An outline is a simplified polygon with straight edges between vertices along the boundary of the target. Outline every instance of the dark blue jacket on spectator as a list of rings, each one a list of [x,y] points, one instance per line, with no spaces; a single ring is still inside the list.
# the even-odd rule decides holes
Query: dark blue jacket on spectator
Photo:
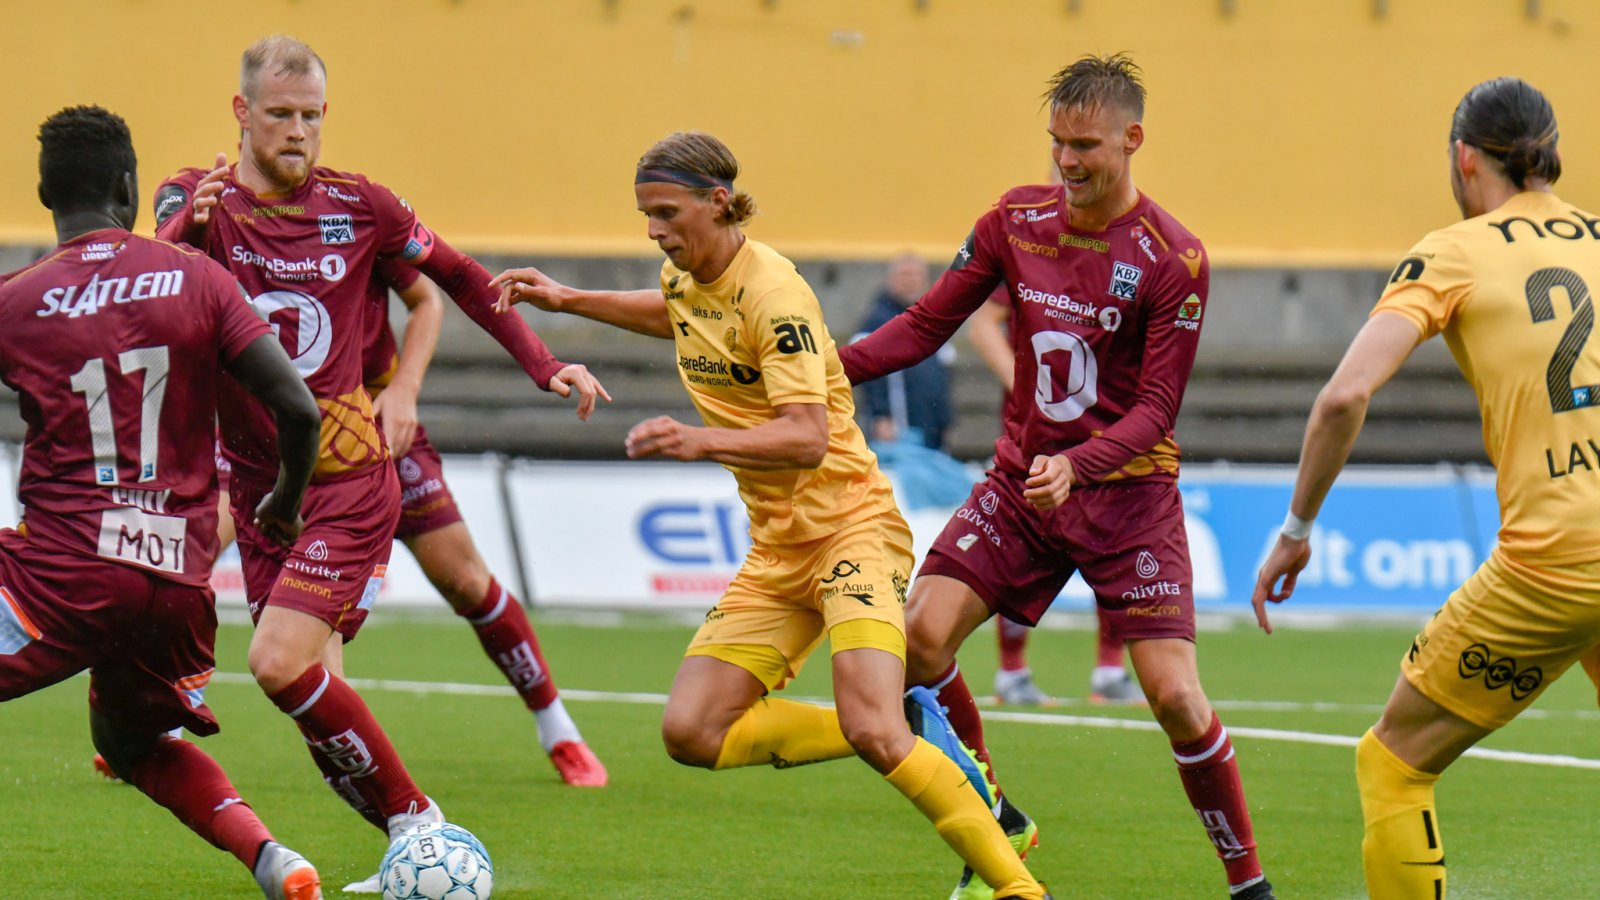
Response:
[[[900,440],[916,440],[929,448],[943,450],[945,434],[952,423],[953,416],[947,362],[947,347],[915,366],[861,386],[861,409],[867,424],[866,431],[871,437],[870,422],[877,417],[894,420]],[[889,293],[881,290],[861,323],[858,336],[870,333],[885,324],[904,309]],[[914,429],[918,435],[913,436],[908,429]]]

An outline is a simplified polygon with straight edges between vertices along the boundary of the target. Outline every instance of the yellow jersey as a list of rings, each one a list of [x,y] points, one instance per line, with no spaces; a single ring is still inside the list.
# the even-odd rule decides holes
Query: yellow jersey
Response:
[[[701,284],[669,262],[663,264],[661,285],[672,324],[680,377],[706,426],[736,429],[750,428],[775,419],[777,405],[796,403],[823,404],[826,408],[830,442],[822,464],[816,469],[757,471],[729,465],[748,510],[752,537],[768,544],[792,544],[816,539],[896,508],[892,490],[855,421],[853,395],[814,294],[791,262],[764,244],[747,238],[724,273],[710,284]]]
[[[1595,340],[1591,288],[1600,288],[1600,219],[1547,192],[1519,193],[1496,210],[1430,233],[1400,262],[1373,313],[1394,312],[1412,321],[1426,338],[1439,332],[1477,395],[1487,453],[1497,470],[1496,486],[1501,518],[1499,549],[1519,561],[1557,566],[1600,559],[1600,340]]]

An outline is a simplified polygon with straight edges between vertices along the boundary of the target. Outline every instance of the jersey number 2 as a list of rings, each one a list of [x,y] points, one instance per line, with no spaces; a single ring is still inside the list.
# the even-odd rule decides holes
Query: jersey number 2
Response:
[[[158,346],[122,351],[117,358],[122,374],[128,375],[141,370],[145,371],[139,433],[139,483],[151,481],[157,477],[159,423],[169,367],[167,346]],[[87,408],[97,485],[117,485],[117,451],[113,417],[108,394],[104,360],[93,357],[70,380],[73,392],[83,394]]]
[[[1578,273],[1566,268],[1552,267],[1536,271],[1526,281],[1525,292],[1533,322],[1537,324],[1551,320],[1555,315],[1551,293],[1554,288],[1561,287],[1567,294],[1573,310],[1573,317],[1564,332],[1548,364],[1546,378],[1547,388],[1553,412],[1559,413],[1600,404],[1600,385],[1576,386],[1572,384],[1572,373],[1594,326],[1594,313],[1587,285]]]

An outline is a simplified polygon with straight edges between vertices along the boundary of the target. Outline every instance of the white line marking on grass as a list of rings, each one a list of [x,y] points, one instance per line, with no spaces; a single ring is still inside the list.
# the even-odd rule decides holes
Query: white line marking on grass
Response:
[[[1066,715],[989,709],[983,713],[985,720],[1042,725],[1140,731],[1160,731],[1160,724],[1148,719]],[[347,683],[358,690],[389,691],[411,693],[480,696],[516,696],[515,690],[505,685],[498,685],[382,679],[347,678]],[[1540,754],[1472,747],[1462,755],[1469,758],[1544,766],[1600,770],[1600,760],[1561,754]],[[1229,726],[1230,735],[1263,740],[1330,746],[1355,747],[1359,739],[1353,736],[1241,726]],[[562,689],[563,699],[578,701],[665,705],[667,694],[644,692],[611,692]],[[216,672],[212,680],[221,683],[255,683],[250,675],[242,673]],[[832,705],[822,698],[791,697],[795,700]],[[1318,704],[1300,704],[1305,708]]]

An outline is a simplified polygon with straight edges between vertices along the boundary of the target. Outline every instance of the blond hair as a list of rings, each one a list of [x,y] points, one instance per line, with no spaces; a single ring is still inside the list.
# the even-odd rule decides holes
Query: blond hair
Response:
[[[703,176],[732,184],[740,172],[739,164],[729,149],[720,140],[704,132],[690,131],[672,133],[649,148],[636,164],[639,170],[653,169],[674,170]],[[748,193],[730,188],[728,205],[719,212],[719,220],[725,224],[744,225],[756,214],[756,203]],[[711,198],[714,188],[687,187],[691,192],[703,200]]]
[[[307,76],[315,72],[321,75],[325,83],[327,74],[326,67],[321,58],[305,43],[288,35],[279,33],[267,36],[259,40],[246,49],[242,55],[240,73],[240,95],[248,101],[253,101],[260,73],[269,66],[278,74],[288,76]]]

